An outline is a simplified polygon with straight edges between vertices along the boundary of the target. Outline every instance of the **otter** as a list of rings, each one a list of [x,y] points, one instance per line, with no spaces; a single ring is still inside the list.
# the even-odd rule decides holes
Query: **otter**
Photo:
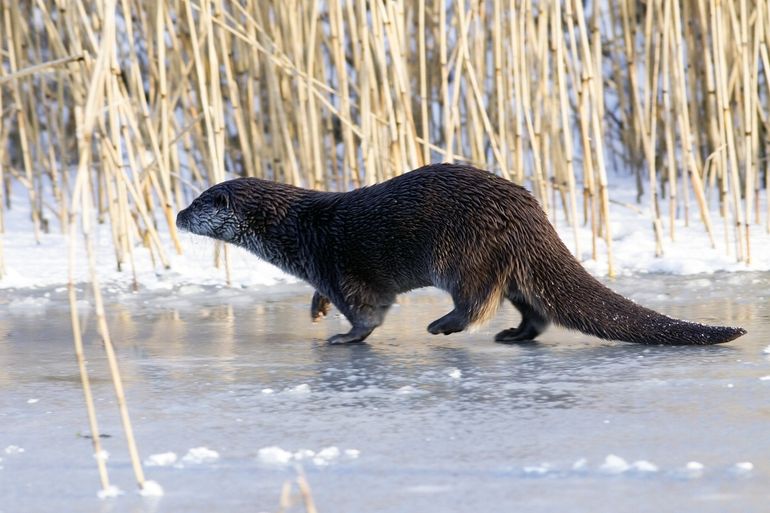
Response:
[[[674,319],[641,306],[607,288],[587,272],[566,247],[535,198],[526,189],[494,174],[465,165],[439,164],[426,166],[381,183],[342,193],[315,191],[255,178],[238,178],[209,187],[176,217],[178,229],[235,244],[312,285],[316,290],[311,303],[311,317],[314,321],[327,314],[331,302],[352,324],[350,331],[332,336],[327,342],[335,344],[362,342],[381,324],[398,294],[421,287],[434,286],[451,294],[455,308],[428,326],[429,333],[449,335],[490,319],[505,298],[522,314],[518,327],[503,330],[494,337],[497,342],[512,343],[534,340],[552,323],[604,339],[650,344],[686,345],[726,343],[746,333],[742,328],[710,326]]]

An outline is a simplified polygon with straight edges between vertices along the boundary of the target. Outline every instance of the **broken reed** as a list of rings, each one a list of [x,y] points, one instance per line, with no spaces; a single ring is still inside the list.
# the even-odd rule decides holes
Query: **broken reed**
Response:
[[[591,257],[599,255],[601,238],[612,269],[608,181],[624,173],[635,174],[639,196],[649,203],[658,255],[677,235],[675,219],[699,218],[716,245],[749,263],[752,236],[770,229],[770,211],[761,210],[760,191],[768,186],[769,111],[768,88],[770,13],[766,2],[701,0],[591,2],[586,12],[582,1],[487,0],[479,2],[330,0],[326,2],[250,0],[98,1],[2,1],[0,171],[7,197],[12,181],[26,186],[36,237],[54,224],[64,227],[73,205],[74,169],[86,143],[90,146],[85,172],[99,221],[109,221],[118,268],[133,269],[134,250],[144,245],[158,266],[169,266],[168,251],[181,252],[173,216],[200,189],[233,174],[264,177],[310,187],[342,190],[383,180],[432,161],[467,161],[530,187],[552,218],[592,227]],[[108,16],[116,17],[116,38],[107,75],[97,92],[87,89],[105,42],[101,31]],[[83,135],[85,101],[90,94],[101,95],[91,133]]]

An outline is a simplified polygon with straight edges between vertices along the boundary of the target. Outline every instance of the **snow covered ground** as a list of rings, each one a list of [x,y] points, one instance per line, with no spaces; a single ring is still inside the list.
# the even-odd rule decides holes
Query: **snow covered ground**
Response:
[[[692,201],[690,226],[685,228],[683,218],[676,222],[677,241],[672,242],[668,236],[669,231],[665,223],[664,258],[656,258],[648,201],[644,200],[637,210],[620,204],[635,204],[635,187],[628,181],[621,180],[610,189],[610,197],[618,203],[611,204],[613,248],[617,273],[623,275],[638,273],[665,273],[682,275],[723,271],[770,270],[770,237],[762,225],[754,225],[752,239],[752,266],[736,262],[733,239],[728,247],[725,243],[724,224],[715,211],[712,216],[717,247],[711,248],[704,228]],[[40,245],[35,242],[28,211],[24,207],[28,201],[22,188],[16,187],[14,194],[14,209],[6,213],[6,232],[3,236],[6,274],[0,281],[0,288],[48,287],[67,283],[67,238],[54,227],[51,233],[43,235]],[[181,233],[184,255],[176,255],[167,232],[160,230],[164,246],[171,260],[171,269],[167,270],[154,266],[147,250],[138,246],[134,251],[139,285],[147,289],[169,289],[182,284],[224,284],[225,272],[213,266],[213,242],[201,238]],[[235,247],[230,247],[233,286],[253,287],[296,281],[276,268]],[[109,227],[98,224],[95,234],[98,271],[102,283],[128,286],[133,278],[127,264],[122,272],[117,272]],[[579,233],[582,262],[592,273],[602,276],[607,274],[607,258],[603,240],[598,240],[598,260],[591,260],[591,232],[589,226],[580,226]],[[557,221],[557,229],[569,247],[574,251],[574,232],[561,215]],[[76,281],[86,281],[88,276],[82,240],[78,240],[77,249],[79,254]],[[761,210],[766,213],[766,196],[763,192]]]

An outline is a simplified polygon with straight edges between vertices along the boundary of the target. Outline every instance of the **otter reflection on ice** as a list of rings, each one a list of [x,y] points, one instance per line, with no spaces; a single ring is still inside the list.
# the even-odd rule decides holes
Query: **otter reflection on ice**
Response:
[[[709,326],[674,319],[640,306],[615,293],[592,277],[563,244],[535,198],[523,188],[485,171],[462,165],[443,164],[426,166],[382,183],[344,193],[319,192],[253,178],[234,179],[209,188],[177,215],[177,226],[184,231],[236,244],[312,285],[316,289],[310,313],[315,320],[325,314],[331,301],[353,325],[349,332],[330,337],[330,344],[361,342],[380,324],[399,293],[431,285],[450,293],[455,309],[428,325],[429,333],[449,335],[490,319],[506,297],[522,315],[520,326],[499,332],[494,339],[500,342],[516,342],[535,339],[552,323],[605,339],[651,344],[716,344],[730,341],[746,333],[740,328]]]

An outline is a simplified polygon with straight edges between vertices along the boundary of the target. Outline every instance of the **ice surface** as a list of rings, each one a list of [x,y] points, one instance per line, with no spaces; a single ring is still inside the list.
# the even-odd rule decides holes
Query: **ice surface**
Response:
[[[323,341],[348,326],[332,317],[314,325],[307,318],[310,288],[260,291],[204,285],[184,295],[184,304],[169,304],[169,291],[127,293],[119,287],[106,293],[106,310],[125,382],[125,392],[147,478],[162,482],[165,493],[154,510],[153,500],[131,492],[106,505],[93,497],[99,484],[91,439],[77,434],[88,432],[79,375],[73,355],[66,290],[7,291],[4,301],[50,294],[50,302],[37,314],[0,308],[0,418],[2,422],[0,493],[3,511],[76,511],[86,513],[156,513],[276,511],[283,482],[296,478],[295,464],[304,469],[319,511],[397,513],[499,511],[594,513],[608,510],[647,513],[666,511],[764,511],[770,478],[770,449],[765,440],[767,389],[770,361],[761,351],[769,344],[767,275],[744,273],[735,281],[724,276],[697,276],[711,284],[690,288],[688,277],[666,276],[623,277],[611,284],[614,289],[666,314],[712,324],[742,325],[749,333],[731,344],[709,347],[667,347],[614,343],[550,327],[538,343],[502,346],[491,341],[497,331],[517,325],[519,318],[511,305],[502,305],[496,318],[476,332],[435,338],[424,331],[428,323],[452,310],[451,297],[429,290],[399,297],[400,304],[364,344],[336,347]],[[92,317],[84,316],[85,351],[105,449],[110,451],[110,481],[128,491],[135,483],[102,345]],[[5,454],[10,444],[27,449],[23,454]],[[302,385],[311,393],[288,392]]]

